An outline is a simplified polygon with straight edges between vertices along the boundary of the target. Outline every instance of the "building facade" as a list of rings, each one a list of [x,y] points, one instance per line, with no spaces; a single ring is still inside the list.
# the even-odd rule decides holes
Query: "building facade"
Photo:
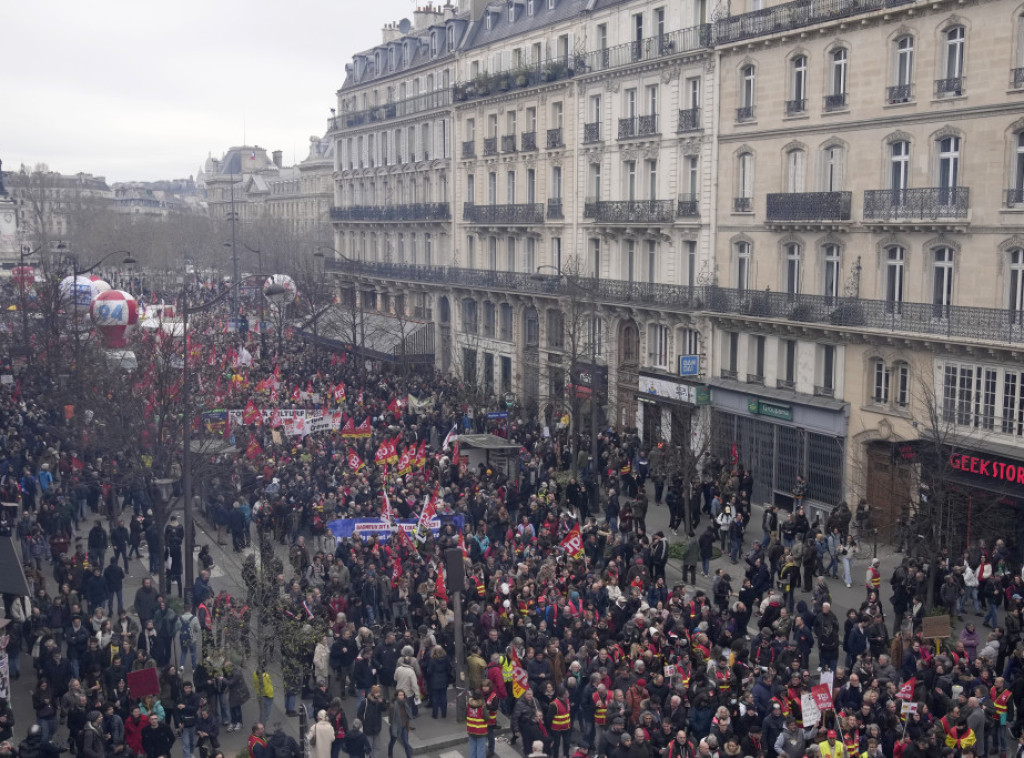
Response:
[[[649,440],[689,443],[707,427],[716,456],[734,449],[755,476],[757,501],[790,505],[797,474],[808,479],[808,504],[825,511],[841,500],[867,496],[879,507],[882,527],[894,523],[921,479],[921,446],[955,438],[957,450],[1008,466],[1024,456],[1024,378],[1019,370],[1024,304],[1024,119],[1024,24],[1021,6],[1008,2],[935,2],[814,0],[709,10],[702,2],[528,0],[462,4],[430,12],[434,18],[357,57],[338,99],[342,113],[361,114],[331,131],[339,157],[402,137],[389,117],[387,87],[354,81],[354,73],[389,62],[408,36],[447,42],[422,69],[434,75],[432,119],[449,123],[455,147],[444,154],[445,183],[425,161],[401,171],[445,189],[442,219],[411,218],[391,234],[449,236],[429,257],[398,254],[374,219],[352,220],[351,215],[393,214],[376,165],[338,164],[334,215],[338,278],[372,306],[381,292],[407,295],[441,331],[435,364],[496,395],[511,393],[540,407],[595,391],[606,423],[636,428]],[[968,488],[994,484],[961,465],[953,474]],[[1017,497],[1003,477],[991,499]]]

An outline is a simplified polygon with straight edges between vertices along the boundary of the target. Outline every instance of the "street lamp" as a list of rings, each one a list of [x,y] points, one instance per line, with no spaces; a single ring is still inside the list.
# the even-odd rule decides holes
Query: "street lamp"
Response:
[[[589,301],[591,308],[591,318],[588,327],[591,369],[596,374],[596,350],[597,306],[595,293],[572,278],[566,276],[559,267],[544,264],[536,267],[536,272],[531,276],[536,280],[543,281],[548,280],[546,276],[540,273],[545,268],[555,271],[556,284],[566,284],[569,288],[585,295]],[[591,382],[590,408],[591,454],[591,461],[592,471],[597,474],[599,462],[598,437],[597,429],[598,423],[596,377]],[[572,419],[573,425],[578,425],[578,419]],[[575,456],[572,464],[574,471],[576,468]],[[572,380],[572,371],[574,367],[570,367],[570,380]],[[574,441],[573,448],[574,457],[576,446]],[[574,354],[573,361],[577,360]]]
[[[264,297],[259,296],[259,321],[261,348],[261,358],[266,355],[267,349],[265,332],[263,325],[265,319],[264,302]],[[255,249],[247,245],[244,241],[238,240],[233,238],[233,243],[224,242],[223,246],[236,250],[236,244],[240,244],[247,250],[257,256],[259,271],[264,272],[262,253],[260,248]],[[237,297],[235,300],[237,310]]]

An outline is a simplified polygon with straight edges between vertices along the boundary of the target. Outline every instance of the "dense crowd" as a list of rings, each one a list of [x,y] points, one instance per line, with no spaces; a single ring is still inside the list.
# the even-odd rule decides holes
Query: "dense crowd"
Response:
[[[467,729],[472,756],[494,753],[500,712],[524,755],[688,758],[692,756],[927,756],[1014,753],[1024,682],[1020,613],[1024,583],[1004,544],[979,544],[930,568],[909,559],[884,578],[877,561],[859,560],[856,534],[869,509],[839,504],[825,523],[810,523],[803,513],[799,481],[792,514],[766,508],[758,528],[751,524],[752,474],[727,450],[704,456],[686,473],[664,443],[647,448],[634,434],[609,430],[600,435],[596,462],[586,439],[570,440],[555,408],[520,410],[494,422],[453,378],[403,373],[296,350],[285,359],[232,368],[223,401],[227,407],[321,408],[370,425],[369,435],[356,439],[335,431],[290,437],[261,424],[235,430],[239,451],[223,458],[203,483],[202,509],[210,529],[240,554],[246,592],[236,598],[213,585],[209,545],[199,551],[194,586],[182,588],[185,523],[158,523],[146,477],[127,478],[98,436],[72,435],[62,408],[49,406],[44,381],[0,387],[0,501],[20,504],[20,516],[0,512],[0,527],[16,537],[30,587],[29,597],[4,596],[10,677],[35,676],[31,705],[21,707],[17,736],[12,706],[0,700],[0,754],[34,758],[68,749],[89,758],[171,755],[179,739],[184,758],[216,756],[221,733],[246,728],[250,758],[287,758],[297,747],[265,733],[271,705],[282,693],[287,714],[311,702],[310,749],[323,758],[404,752],[416,718],[448,718],[449,694],[464,656],[469,693]],[[386,498],[397,519],[416,519],[429,501],[441,523],[439,530],[382,539],[335,539],[329,525],[338,518],[381,518]],[[469,466],[454,454],[451,430],[496,433],[519,445],[517,470]],[[667,576],[670,538],[645,528],[649,507],[670,509],[670,530],[691,532],[681,556],[683,580]],[[939,613],[985,617],[939,643],[921,637],[930,593]],[[455,619],[443,551],[463,549],[466,578],[462,619]],[[382,443],[392,441],[399,451],[426,443],[427,456],[402,473],[374,461]],[[864,601],[846,610],[832,606],[831,587],[864,585]],[[828,682],[832,706],[805,720],[806,698],[820,681]],[[155,668],[150,694],[140,698],[132,674]],[[148,574],[132,599],[122,596],[127,574]],[[578,526],[583,546],[574,556],[562,545]],[[711,582],[707,592],[695,586],[697,566]],[[718,550],[732,561],[710,575]],[[464,630],[465,650],[455,650],[455,624]]]

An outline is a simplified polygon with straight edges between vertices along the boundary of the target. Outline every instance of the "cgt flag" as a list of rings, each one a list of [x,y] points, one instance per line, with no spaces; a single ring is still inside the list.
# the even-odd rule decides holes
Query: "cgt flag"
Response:
[[[559,545],[573,558],[577,559],[583,556],[584,553],[582,535],[578,522],[573,527]]]
[[[910,677],[900,688],[897,696],[900,700],[909,701],[913,700],[913,696],[916,685],[916,677]]]
[[[518,699],[529,686],[529,681],[527,675],[515,648],[511,648],[512,668],[513,698]]]

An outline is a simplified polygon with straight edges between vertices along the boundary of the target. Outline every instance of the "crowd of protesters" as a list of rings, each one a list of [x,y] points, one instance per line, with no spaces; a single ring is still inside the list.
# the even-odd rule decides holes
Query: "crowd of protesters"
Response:
[[[15,537],[30,585],[29,597],[4,596],[10,677],[35,676],[31,704],[20,704],[17,737],[12,706],[0,700],[0,755],[51,756],[66,748],[87,757],[126,756],[217,756],[222,733],[246,729],[250,758],[286,758],[295,748],[266,736],[271,706],[281,695],[290,717],[305,699],[315,715],[307,738],[317,757],[412,754],[408,736],[417,718],[448,719],[458,659],[464,655],[473,719],[470,745],[492,755],[502,713],[524,755],[688,758],[692,756],[917,756],[1015,754],[1024,687],[1020,613],[1024,585],[1004,543],[978,544],[929,568],[907,558],[889,577],[858,554],[855,528],[867,506],[838,505],[824,524],[804,517],[802,481],[796,482],[792,513],[766,508],[758,530],[750,525],[753,476],[728,450],[704,456],[684,478],[666,444],[647,447],[633,434],[608,429],[598,439],[599,460],[589,460],[587,439],[571,444],[554,408],[516,411],[494,423],[455,378],[396,372],[296,349],[286,357],[233,368],[222,402],[231,407],[320,409],[370,426],[359,438],[334,431],[291,437],[265,423],[234,430],[241,443],[203,495],[208,528],[242,554],[246,597],[232,597],[213,586],[209,546],[197,555],[196,583],[182,591],[184,523],[157,523],[145,477],[121,477],[116,454],[94,437],[72,436],[63,408],[49,406],[44,382],[0,386],[0,501],[20,504],[20,516],[0,512],[0,528]],[[329,523],[340,518],[381,518],[385,495],[396,519],[416,519],[430,501],[442,525],[409,538],[335,539]],[[452,432],[493,432],[518,444],[518,470],[468,466],[456,453]],[[646,530],[649,508],[668,508],[670,531],[689,530],[681,581],[666,571],[671,537]],[[970,618],[961,632],[938,642],[920,637],[929,595],[954,619],[983,615],[984,634]],[[278,635],[256,640],[261,588],[254,553],[272,565]],[[456,619],[442,566],[448,548],[463,549],[467,578],[462,619]],[[376,453],[389,440],[400,450],[425,444],[428,454],[402,472],[376,463]],[[805,721],[803,698],[826,675],[833,706]],[[833,606],[831,586],[864,586],[864,601],[848,609]],[[128,674],[155,668],[156,692],[133,697]],[[578,526],[583,549],[572,556],[561,545]],[[125,579],[146,575],[133,598],[123,596]],[[455,650],[455,624],[465,631],[465,650]],[[696,566],[711,584],[708,591],[697,588]],[[711,572],[718,550],[731,562]]]

